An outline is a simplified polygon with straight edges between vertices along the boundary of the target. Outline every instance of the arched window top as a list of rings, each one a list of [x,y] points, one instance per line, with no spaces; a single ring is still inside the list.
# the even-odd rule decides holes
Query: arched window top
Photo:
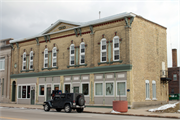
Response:
[[[71,44],[70,47],[70,53],[71,55],[74,54],[74,44]]]
[[[154,80],[153,79],[152,84],[156,84],[156,81]]]
[[[149,80],[144,81],[147,83],[149,83]]]
[[[102,43],[102,41],[106,41],[106,38],[102,38],[101,41]]]

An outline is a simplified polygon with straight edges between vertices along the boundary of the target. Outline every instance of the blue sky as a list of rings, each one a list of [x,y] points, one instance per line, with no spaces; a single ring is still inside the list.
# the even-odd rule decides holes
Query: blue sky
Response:
[[[101,18],[117,14],[124,12],[132,12],[145,18],[161,25],[167,27],[167,41],[168,63],[168,67],[172,67],[172,58],[171,49],[174,48],[178,49],[178,66],[180,66],[180,40],[179,36],[180,30],[179,32],[180,24],[180,0],[137,0],[139,1],[133,0],[118,0],[120,1],[114,0],[109,1],[101,0],[96,1],[94,0],[89,1],[85,0],[81,1],[74,0],[76,1],[68,0],[65,1],[57,0],[0,0],[0,39],[9,38],[13,38],[15,39],[20,38],[24,38],[35,35],[41,32],[59,19],[67,20],[71,21],[80,22],[85,22],[99,18],[99,11],[101,11]]]

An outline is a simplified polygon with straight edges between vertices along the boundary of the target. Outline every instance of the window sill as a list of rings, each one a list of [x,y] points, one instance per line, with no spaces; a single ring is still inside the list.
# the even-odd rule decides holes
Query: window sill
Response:
[[[122,60],[118,60],[120,61],[116,61],[106,62],[99,62],[98,65],[103,64],[112,64],[117,62],[122,63],[124,61]]]
[[[156,101],[158,99],[154,98],[152,100]]]
[[[145,100],[152,100],[150,98],[146,98]]]
[[[42,68],[42,70],[48,69],[49,70],[54,69],[58,69],[58,67],[53,67],[49,68]]]
[[[72,67],[76,67],[83,66],[87,66],[87,64],[81,64],[79,65],[75,65],[67,66],[67,68]]]
[[[25,72],[34,71],[34,69],[30,69],[32,70],[21,70],[21,72]]]

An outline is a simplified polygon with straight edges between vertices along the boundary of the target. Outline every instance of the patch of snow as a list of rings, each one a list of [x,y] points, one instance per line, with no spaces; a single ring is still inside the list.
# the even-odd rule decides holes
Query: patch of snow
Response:
[[[112,110],[111,113],[122,113],[120,112],[119,112]]]
[[[158,108],[148,110],[151,112],[154,112],[160,110],[165,110],[169,108],[175,108],[176,104],[180,103],[178,101],[177,103],[171,104],[167,104],[162,106]]]
[[[180,110],[177,111],[180,113]]]

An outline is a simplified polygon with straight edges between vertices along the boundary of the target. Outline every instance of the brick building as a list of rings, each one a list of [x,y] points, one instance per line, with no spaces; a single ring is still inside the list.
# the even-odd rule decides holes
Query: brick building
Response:
[[[177,67],[177,49],[172,49],[172,67],[170,68],[168,68],[168,77],[172,79],[169,83],[169,94],[180,94],[179,87],[179,81],[180,71],[180,67]]]
[[[63,20],[59,20],[53,24],[41,33],[35,36],[23,39],[18,39],[10,41],[13,47],[12,50],[12,58],[11,83],[17,86],[13,88],[16,92],[13,99],[18,103],[35,104],[39,104],[46,100],[50,99],[51,90],[56,89],[60,89],[64,92],[81,92],[85,94],[86,104],[111,105],[113,100],[118,100],[120,95],[122,100],[127,100],[130,107],[134,108],[144,106],[167,103],[168,97],[168,89],[167,78],[161,74],[161,70],[167,70],[166,30],[166,28],[133,13],[123,13],[83,23],[72,22]]]
[[[0,40],[0,102],[10,102],[10,81],[11,83],[10,78],[10,74],[11,58],[11,47],[9,41],[14,39],[10,38],[6,38],[8,39],[4,39]]]

